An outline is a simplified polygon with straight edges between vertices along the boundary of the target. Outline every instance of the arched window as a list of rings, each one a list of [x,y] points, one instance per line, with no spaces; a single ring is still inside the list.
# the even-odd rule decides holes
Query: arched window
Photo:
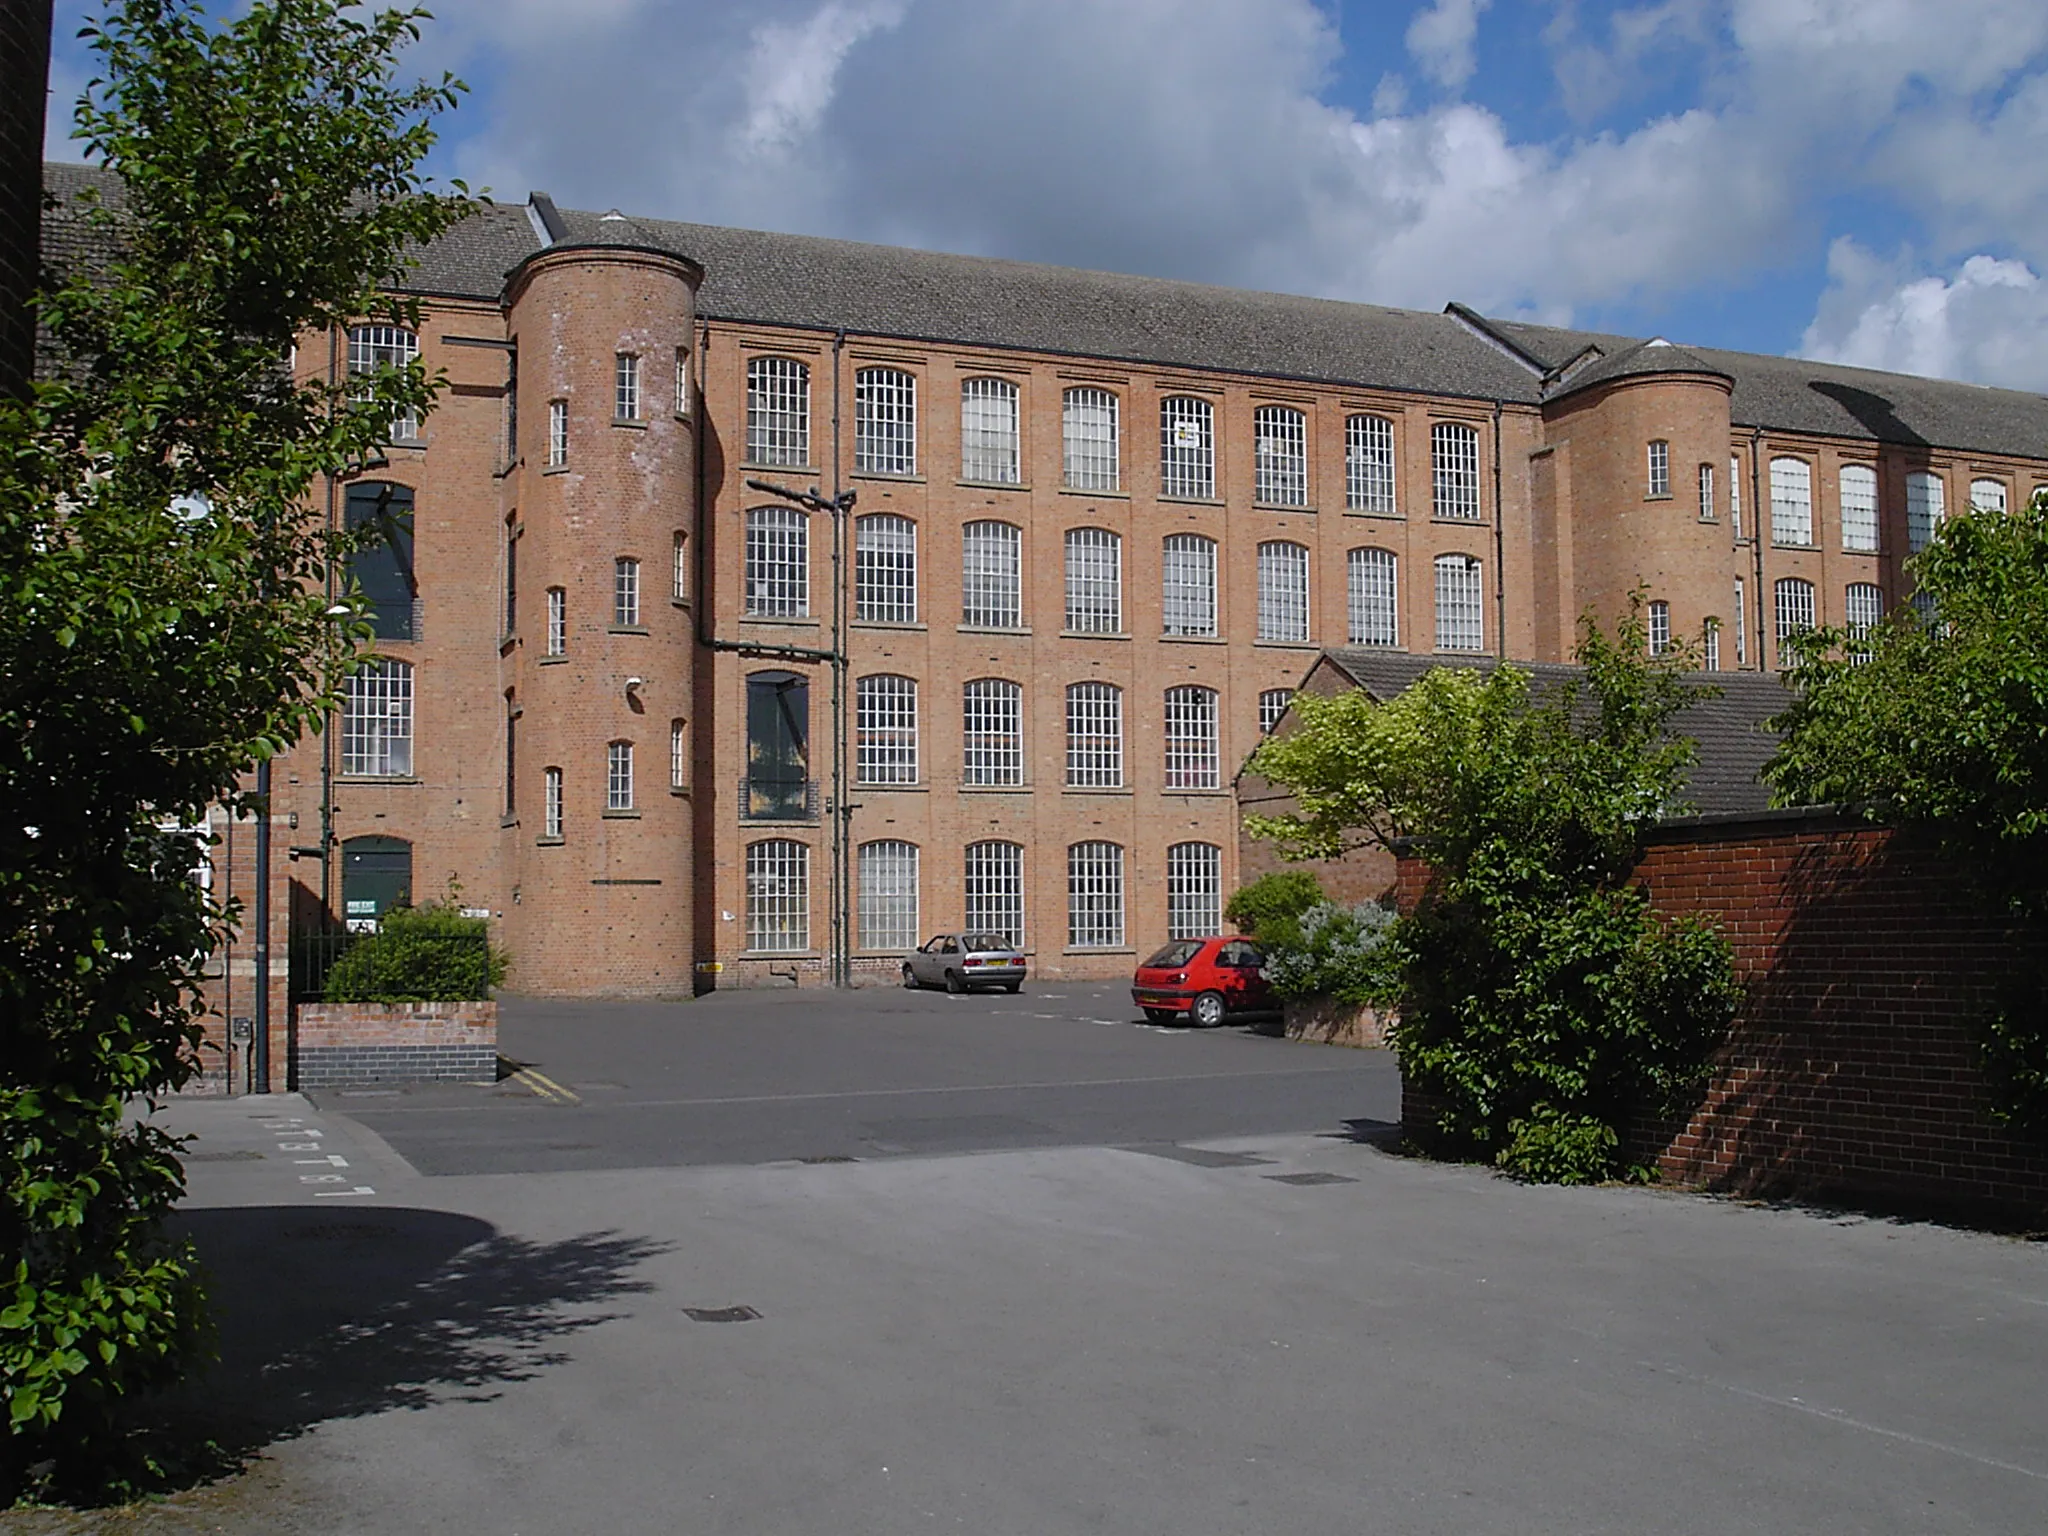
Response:
[[[1394,431],[1392,421],[1375,415],[1352,415],[1346,422],[1346,503],[1347,509],[1390,516],[1398,512]]]
[[[1395,648],[1399,643],[1397,584],[1397,557],[1388,550],[1372,548],[1349,550],[1347,561],[1348,638],[1352,644]]]
[[[1165,740],[1165,785],[1169,789],[1213,789],[1220,785],[1217,694],[1214,690],[1193,684],[1167,689],[1164,702]]]
[[[1285,714],[1295,691],[1291,688],[1277,688],[1262,691],[1259,696],[1259,726],[1261,734],[1270,734]]]
[[[1816,621],[1815,590],[1812,583],[1798,578],[1781,578],[1774,584],[1775,612],[1779,662],[1781,669],[1787,662],[1786,644],[1793,636],[1814,629]]]
[[[1840,470],[1838,482],[1843,550],[1854,552],[1870,552],[1878,549],[1878,505],[1877,478],[1874,468],[1866,465],[1848,465]]]
[[[1721,652],[1720,648],[1721,622],[1718,617],[1709,617],[1704,620],[1702,632],[1703,654],[1703,669],[1710,672],[1718,672],[1721,668]]]
[[[1480,651],[1484,649],[1483,594],[1483,569],[1480,560],[1467,555],[1452,553],[1435,559],[1436,648],[1445,651]]]
[[[2006,484],[1998,479],[1978,478],[1970,483],[1970,501],[1972,507],[1999,512],[2008,511],[2008,496]]]
[[[607,745],[606,810],[617,812],[629,811],[635,808],[634,745],[631,741],[613,741]]]
[[[867,622],[911,624],[917,622],[917,528],[911,520],[891,514],[877,514],[856,518],[855,549],[856,620]]]
[[[1066,630],[1081,633],[1121,633],[1121,538],[1113,532],[1098,528],[1074,528],[1065,533]]]
[[[1022,785],[1024,776],[1021,685],[1007,680],[987,678],[968,681],[963,688],[963,783],[982,787]]]
[[[756,616],[797,617],[808,615],[808,517],[800,510],[781,506],[751,508],[746,515],[744,590],[745,613]]]
[[[1022,627],[1021,580],[1021,531],[1014,525],[997,521],[975,521],[963,527],[962,624],[974,627],[1015,629]]]
[[[963,868],[964,927],[1002,936],[1015,946],[1024,943],[1023,848],[1007,841],[986,841],[966,845]]]
[[[348,485],[344,500],[344,526],[351,534],[371,536],[373,541],[348,552],[347,572],[360,589],[360,597],[377,638],[409,641],[417,638],[416,610],[417,584],[414,562],[414,491],[406,486],[383,482],[363,481]]]
[[[1653,600],[1647,606],[1647,645],[1651,656],[1662,656],[1671,650],[1673,643],[1670,604],[1664,600]]]
[[[1185,533],[1167,536],[1163,546],[1162,587],[1163,632],[1168,635],[1191,636],[1215,636],[1217,627],[1216,576],[1216,542],[1202,535]]]
[[[1006,379],[974,378],[962,382],[962,479],[1001,484],[1021,483],[1019,387]]]
[[[885,674],[862,677],[856,681],[856,782],[865,785],[909,785],[918,781],[917,683],[908,677]]]
[[[1117,948],[1124,944],[1124,874],[1122,846],[1107,841],[1089,841],[1071,845],[1068,851],[1069,877],[1069,948]]]
[[[1309,638],[1309,554],[1305,546],[1287,541],[1262,542],[1257,549],[1257,640],[1275,642],[1306,642]]]
[[[349,329],[348,371],[353,376],[373,376],[385,369],[408,370],[416,363],[419,353],[418,338],[412,330],[388,325],[358,325]],[[395,413],[391,421],[390,438],[394,443],[411,442],[418,438],[418,417],[411,409]],[[372,397],[367,377],[364,384],[353,391],[353,399],[362,400]]]
[[[1944,484],[1939,474],[1923,471],[1908,473],[1906,481],[1906,509],[1908,553],[1917,554],[1928,546],[1945,514]]]
[[[863,472],[909,476],[916,473],[916,378],[899,369],[875,367],[857,370],[855,382],[855,468]]]
[[[1068,489],[1115,492],[1120,488],[1119,453],[1119,403],[1116,395],[1104,389],[1083,387],[1065,390],[1063,397],[1063,481]]]
[[[810,372],[807,364],[788,358],[767,356],[750,358],[747,364],[747,401],[746,460],[753,464],[802,466],[810,463]]]
[[[1120,788],[1123,782],[1122,693],[1114,684],[1089,682],[1070,685],[1066,690],[1066,781],[1069,786],[1091,788]]]
[[[1215,495],[1213,408],[1207,400],[1191,397],[1169,397],[1161,401],[1161,496],[1212,499]]]
[[[748,950],[758,953],[796,953],[809,949],[808,845],[789,839],[772,839],[749,844],[745,852],[746,934]]]
[[[1810,546],[1813,542],[1813,529],[1810,466],[1803,460],[1780,456],[1770,462],[1771,508],[1771,531],[1773,544],[1792,546]]]
[[[1167,849],[1167,910],[1169,939],[1200,938],[1220,932],[1222,923],[1222,850],[1216,845],[1200,842],[1174,844]]]
[[[1477,428],[1461,423],[1437,423],[1432,426],[1431,439],[1433,493],[1433,514],[1436,518],[1470,521],[1481,520],[1480,467]]]
[[[1651,440],[1647,446],[1647,465],[1646,496],[1654,498],[1667,498],[1671,495],[1670,480],[1670,453],[1668,440]]]
[[[413,773],[413,668],[406,662],[385,658],[371,659],[348,676],[345,684],[342,703],[340,771],[345,775],[381,777],[406,777]]]
[[[1278,405],[1259,406],[1254,413],[1255,441],[1255,501],[1274,505],[1303,506],[1308,504],[1306,416],[1300,410]]]
[[[861,844],[857,851],[857,869],[859,944],[865,950],[906,950],[916,947],[919,922],[919,850],[915,844],[898,840],[880,840]]]
[[[742,787],[742,818],[756,820],[791,820],[805,818],[812,810],[812,786],[808,758],[808,678],[793,672],[776,670],[751,673],[746,680],[747,716],[746,778]]]

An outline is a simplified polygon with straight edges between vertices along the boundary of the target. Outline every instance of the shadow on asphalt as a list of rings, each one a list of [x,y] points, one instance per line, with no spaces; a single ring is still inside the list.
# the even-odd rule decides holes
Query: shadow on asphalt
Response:
[[[631,1273],[670,1244],[600,1231],[553,1243],[530,1243],[468,1216],[410,1208],[315,1209],[293,1206],[198,1210],[181,1213],[176,1224],[192,1239],[207,1269],[220,1358],[208,1371],[145,1406],[136,1429],[187,1470],[170,1485],[199,1483],[238,1470],[263,1449],[328,1421],[453,1400],[485,1401],[567,1359],[560,1341],[622,1315],[619,1302],[653,1289]]]

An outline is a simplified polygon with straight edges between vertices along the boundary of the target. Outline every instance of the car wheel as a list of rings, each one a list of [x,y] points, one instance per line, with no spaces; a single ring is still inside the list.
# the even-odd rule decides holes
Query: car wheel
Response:
[[[1147,1020],[1155,1024],[1168,1024],[1176,1017],[1176,1011],[1171,1009],[1152,1007],[1145,1007],[1143,1011]]]
[[[1190,1016],[1193,1023],[1199,1027],[1214,1027],[1222,1023],[1225,1015],[1224,999],[1218,993],[1211,991],[1200,994],[1191,1005]]]
[[[958,995],[967,991],[966,985],[956,970],[949,970],[944,974],[947,993]]]
[[[906,964],[901,967],[902,984],[904,988],[912,990],[920,990],[920,984],[910,965]]]

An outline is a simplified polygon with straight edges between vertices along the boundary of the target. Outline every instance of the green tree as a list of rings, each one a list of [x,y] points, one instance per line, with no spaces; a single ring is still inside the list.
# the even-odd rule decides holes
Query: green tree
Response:
[[[1797,638],[1788,677],[1797,697],[1776,721],[1782,744],[1764,773],[1784,803],[1848,805],[1875,821],[1926,832],[1979,885],[1992,906],[2010,911],[2034,965],[2005,984],[2001,998],[1983,1021],[1986,1064],[2002,1093],[2000,1109],[2009,1122],[2048,1133],[2048,882],[2048,497],[2038,496],[2012,514],[1974,509],[1944,520],[1929,546],[1911,564],[1921,606],[1900,611],[1866,635],[1825,628]]]
[[[100,68],[77,110],[78,137],[119,186],[100,211],[105,264],[54,281],[40,303],[57,362],[26,401],[0,403],[0,1125],[0,1483],[54,1460],[59,1478],[107,1465],[115,1409],[131,1394],[174,1378],[205,1336],[193,1256],[161,1227],[184,1182],[172,1139],[123,1115],[135,1100],[183,1085],[195,1070],[198,964],[235,919],[190,878],[202,849],[187,831],[214,804],[255,812],[247,770],[322,722],[363,632],[330,620],[324,584],[340,551],[310,510],[315,479],[364,462],[398,410],[429,410],[439,386],[415,366],[331,385],[287,366],[300,335],[371,314],[417,324],[413,310],[381,296],[409,250],[464,214],[466,194],[427,194],[417,168],[460,84],[400,82],[395,56],[417,33],[421,11],[360,12],[338,0],[259,0],[218,24],[185,0],[118,0],[86,35]]]
[[[1681,677],[1690,653],[1648,657],[1638,600],[1610,636],[1587,621],[1576,654],[1584,673],[1535,695],[1525,671],[1436,668],[1384,705],[1358,693],[1325,699],[1297,695],[1298,729],[1261,745],[1249,767],[1295,794],[1298,815],[1251,820],[1252,835],[1274,838],[1291,857],[1332,857],[1364,841],[1405,842],[1432,865],[1432,889],[1394,934],[1401,956],[1400,1015],[1392,1035],[1405,1075],[1440,1105],[1437,1125],[1415,1129],[1438,1151],[1487,1158],[1527,1178],[1579,1180],[1623,1172],[1623,1138],[1634,1116],[1663,1109],[1699,1078],[1738,1001],[1729,947],[1706,923],[1663,921],[1627,881],[1649,824],[1675,810],[1694,745],[1671,731],[1672,717],[1699,693]]]

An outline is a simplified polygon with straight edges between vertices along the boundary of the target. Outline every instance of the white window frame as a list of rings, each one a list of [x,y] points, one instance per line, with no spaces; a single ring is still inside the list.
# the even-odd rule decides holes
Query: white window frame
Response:
[[[855,376],[855,466],[856,472],[904,477],[917,474],[917,377],[899,368],[875,366],[858,369]]]
[[[677,717],[671,721],[670,736],[670,789],[675,790],[686,789],[689,785],[689,767],[687,753],[686,721]]]
[[[612,741],[607,744],[606,767],[606,810],[614,812],[635,810],[634,745],[631,741]]]
[[[1122,634],[1121,535],[1099,527],[1068,528],[1064,534],[1065,574],[1065,630],[1073,634]]]
[[[914,679],[896,674],[872,674],[856,679],[855,740],[855,782],[865,786],[905,786],[918,784],[918,686]]]
[[[341,711],[340,773],[346,776],[400,778],[412,776],[414,760],[414,672],[410,663],[390,658],[371,658],[346,678]]]
[[[1715,466],[1710,463],[1701,463],[1698,467],[1699,520],[1704,521],[1714,521],[1717,517],[1717,510],[1715,487]]]
[[[1746,578],[1736,577],[1734,581],[1734,617],[1735,653],[1738,670],[1748,663],[1747,641],[1748,625],[1746,595]]]
[[[613,627],[619,629],[639,628],[641,624],[640,562],[637,558],[621,556],[615,559],[614,608]]]
[[[687,534],[678,530],[673,536],[672,551],[672,602],[686,602],[689,597],[689,573],[687,561]]]
[[[402,370],[411,367],[419,357],[418,334],[407,328],[382,324],[365,324],[350,327],[348,334],[348,371],[352,376],[372,373],[383,366]],[[415,410],[403,409],[393,414],[390,425],[390,440],[394,443],[417,441],[419,434],[419,419]],[[354,398],[367,398],[361,393]]]
[[[1906,516],[1908,555],[1918,554],[1930,544],[1945,515],[1945,484],[1940,474],[1929,471],[1913,471],[1906,476]]]
[[[1969,503],[1974,508],[2004,513],[2009,510],[2009,491],[2004,481],[1987,477],[1980,477],[1972,480],[1969,487]]]
[[[1125,944],[1124,883],[1124,848],[1116,843],[1105,841],[1083,841],[1068,848],[1068,947],[1072,949],[1121,949]]]
[[[1284,405],[1261,405],[1254,410],[1255,469],[1255,503],[1303,508],[1308,505],[1308,437],[1306,413]]]
[[[1647,447],[1647,497],[1657,499],[1668,499],[1671,494],[1670,467],[1670,447],[1667,440],[1649,440]]]
[[[552,587],[546,590],[546,623],[545,654],[549,657],[559,657],[566,654],[567,627],[566,618],[566,590],[560,587]]]
[[[1275,643],[1307,643],[1310,637],[1309,549],[1293,540],[1262,541],[1257,547],[1257,641]]]
[[[1196,841],[1170,845],[1166,856],[1167,936],[1169,940],[1200,938],[1219,933],[1222,925],[1222,848],[1215,844]]]
[[[1370,414],[1353,414],[1346,419],[1346,509],[1380,515],[1399,515],[1394,423],[1388,418]]]
[[[746,515],[744,582],[744,612],[750,617],[803,617],[808,615],[809,562],[807,514],[794,508],[772,504],[749,509]]]
[[[544,767],[543,837],[557,841],[563,837],[564,786],[562,769],[557,766]]]
[[[690,353],[688,348],[678,347],[675,352],[675,391],[674,414],[679,417],[688,417],[692,408],[692,383],[690,369]]]
[[[1838,474],[1838,495],[1843,550],[1850,552],[1876,552],[1879,547],[1879,508],[1877,475],[1874,466],[1860,464],[1842,466]]]
[[[892,513],[863,515],[855,520],[855,619],[863,623],[915,624],[918,619],[917,568],[917,524],[911,520]]]
[[[1350,644],[1389,648],[1400,647],[1398,557],[1394,552],[1375,547],[1360,547],[1347,551],[1347,637]]]
[[[961,476],[966,481],[1011,485],[1021,484],[1021,396],[1017,384],[1005,378],[977,377],[961,381]]]
[[[1436,519],[1466,522],[1484,521],[1484,509],[1481,495],[1479,433],[1477,427],[1461,422],[1436,422],[1431,426],[1432,512]]]
[[[1434,563],[1435,589],[1436,650],[1471,654],[1485,651],[1483,562],[1463,553],[1448,553],[1437,556]]]
[[[1796,577],[1779,578],[1774,585],[1774,607],[1779,667],[1785,666],[1785,645],[1792,635],[1813,629],[1816,624],[1816,590],[1812,582]]]
[[[1077,387],[1064,390],[1062,404],[1063,484],[1068,489],[1114,493],[1120,491],[1120,398],[1109,390],[1092,387]]]
[[[975,628],[1022,629],[1021,530],[1016,525],[996,520],[980,520],[964,525],[962,548],[962,625]]]
[[[1195,396],[1170,396],[1161,400],[1160,496],[1164,499],[1216,500],[1214,409],[1212,402]]]
[[[745,854],[745,916],[747,951],[759,954],[803,953],[809,949],[809,845],[793,839],[771,838],[748,844]]]
[[[1651,656],[1662,656],[1671,651],[1673,642],[1670,603],[1664,600],[1652,600],[1647,607],[1646,624],[1648,649]]]
[[[642,419],[641,402],[641,356],[636,353],[622,351],[615,354],[615,421],[637,421]]]
[[[1220,788],[1219,700],[1216,689],[1190,684],[1167,689],[1164,698],[1164,785],[1169,792]]]
[[[1123,788],[1123,691],[1112,683],[1089,681],[1070,685],[1065,689],[1066,731],[1066,786],[1079,788]]]
[[[1731,531],[1733,537],[1739,540],[1742,536],[1742,482],[1740,457],[1732,454],[1729,461],[1730,473],[1729,500]],[[1737,633],[1742,631],[1738,622]]]
[[[1018,787],[1024,783],[1023,714],[1023,690],[1021,684],[1002,678],[976,678],[962,685],[963,783],[976,787]]]
[[[1261,735],[1270,734],[1284,716],[1295,693],[1295,689],[1285,687],[1263,690],[1259,695],[1259,725]]]
[[[966,845],[963,856],[964,928],[1001,935],[1014,945],[1021,946],[1025,938],[1024,851],[1021,845],[1003,840],[987,840]]]
[[[568,461],[568,406],[566,401],[558,399],[549,402],[546,467],[557,468],[565,466]]]
[[[1853,639],[1864,639],[1883,619],[1883,601],[1882,590],[1876,583],[1858,582],[1847,585],[1844,595],[1844,630]]]
[[[1721,623],[1717,617],[1708,617],[1703,624],[1702,634],[1703,656],[1703,669],[1710,672],[1721,671],[1721,651],[1720,647]]]
[[[763,354],[747,361],[747,398],[746,463],[777,466],[810,466],[810,370],[807,364],[791,358]]]
[[[1781,455],[1772,458],[1769,465],[1771,506],[1771,542],[1779,547],[1813,547],[1812,467],[1806,459]]]
[[[1215,541],[1200,534],[1178,533],[1167,536],[1162,545],[1162,633],[1177,636],[1214,637],[1217,632],[1217,547]]]
[[[862,951],[901,952],[917,947],[919,928],[919,874],[920,850],[916,844],[900,839],[879,839],[860,844],[856,856],[857,886],[858,946]]]

